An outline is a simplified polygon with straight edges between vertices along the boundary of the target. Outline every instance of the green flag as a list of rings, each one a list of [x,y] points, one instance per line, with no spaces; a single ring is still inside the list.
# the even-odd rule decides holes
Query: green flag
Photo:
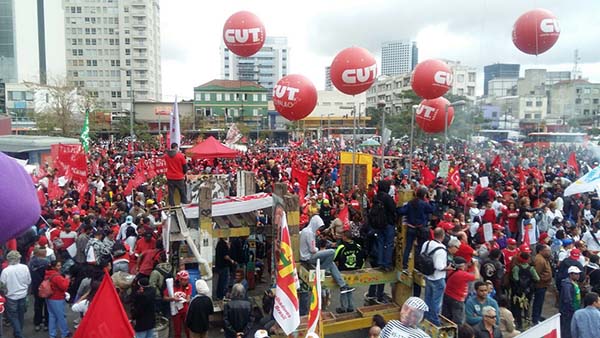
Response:
[[[84,123],[80,137],[81,142],[85,152],[87,153],[89,149],[89,144],[90,140],[89,133],[89,110],[86,110],[86,114],[85,118]]]

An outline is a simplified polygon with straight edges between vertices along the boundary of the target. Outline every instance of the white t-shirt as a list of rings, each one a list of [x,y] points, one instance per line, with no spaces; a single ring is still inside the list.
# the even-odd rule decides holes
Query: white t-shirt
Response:
[[[14,300],[18,300],[27,297],[29,287],[31,283],[31,277],[29,269],[26,265],[18,263],[20,264],[10,265],[5,268],[0,275],[0,281],[5,285],[7,290],[6,297]]]
[[[592,233],[591,231],[587,231],[587,232],[583,234],[582,239],[586,244],[587,248],[591,251],[600,251],[600,245],[598,245],[597,241],[593,238]],[[600,241],[600,230],[599,230],[594,234],[597,240]]]
[[[447,253],[443,244],[434,240],[432,240],[424,243],[421,250],[421,254],[425,253],[426,249],[428,254],[437,248],[440,247],[444,248],[436,251],[431,256],[433,260],[435,270],[433,274],[425,277],[428,279],[433,281],[441,279],[446,277],[446,272],[445,270],[448,264],[447,259]]]

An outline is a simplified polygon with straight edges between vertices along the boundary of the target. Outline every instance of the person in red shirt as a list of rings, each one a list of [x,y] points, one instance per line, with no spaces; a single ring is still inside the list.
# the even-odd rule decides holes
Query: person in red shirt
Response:
[[[472,261],[473,255],[477,255],[477,254],[473,248],[469,245],[467,241],[467,237],[465,233],[460,233],[458,237],[458,238],[461,242],[457,252],[456,252],[454,256],[457,257],[461,257],[463,258],[468,262]]]
[[[63,337],[70,337],[70,332],[66,321],[65,308],[65,295],[70,283],[70,279],[61,275],[60,271],[62,267],[61,261],[54,260],[56,261],[51,262],[45,273],[44,279],[49,281],[53,293],[47,298],[46,302],[49,316],[48,323],[48,329],[50,337],[57,337],[57,327],[59,328]]]
[[[168,201],[171,206],[175,206],[174,195],[175,188],[179,191],[181,204],[187,204],[185,177],[187,170],[187,162],[184,155],[178,151],[178,143],[171,143],[171,149],[167,151],[163,158],[166,162],[167,166],[167,172],[166,174],[168,190]]]
[[[465,302],[468,291],[468,284],[480,277],[477,261],[473,263],[473,274],[466,271],[468,266],[467,261],[461,257],[455,257],[454,260],[455,271],[448,272],[447,282],[444,294],[442,306],[442,314],[447,318],[459,325],[465,322]]]
[[[135,247],[135,256],[139,258],[144,251],[157,248],[156,247],[156,239],[153,238],[153,234],[150,228],[145,228],[145,232],[144,233],[143,238],[137,240]]]
[[[517,243],[515,239],[510,237],[507,241],[508,247],[502,250],[502,253],[504,257],[504,264],[506,270],[510,265],[510,263],[512,259],[519,251],[517,248]]]
[[[185,328],[186,337],[190,337],[190,333],[185,323],[186,316],[191,296],[192,287],[189,283],[189,274],[186,270],[182,270],[177,273],[173,288],[173,298],[169,294],[168,289],[165,289],[163,295],[163,300],[174,302],[177,309],[177,313],[171,317],[173,324],[174,338],[181,338],[182,334],[182,328]]]

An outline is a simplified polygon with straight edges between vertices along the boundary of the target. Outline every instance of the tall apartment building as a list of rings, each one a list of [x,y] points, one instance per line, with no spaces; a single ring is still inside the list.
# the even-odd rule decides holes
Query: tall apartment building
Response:
[[[63,8],[60,1],[24,0],[0,0],[0,79],[6,83],[17,83],[28,82],[45,84],[55,79],[63,78],[66,74],[65,49],[65,37]]]
[[[85,89],[98,99],[98,103],[104,108],[113,112],[135,111],[135,101],[161,100],[160,15],[159,0],[63,0],[64,6],[67,65],[67,78],[71,84]]]
[[[518,79],[519,76],[520,66],[519,64],[507,64],[495,63],[497,64],[489,65],[484,67],[484,96],[489,95],[489,81],[497,78],[501,78]]]
[[[387,103],[386,109],[391,113],[400,113],[409,109],[410,109],[410,99],[404,97],[404,93],[412,90],[411,83],[411,73],[409,72],[403,74],[392,76],[382,76],[378,77],[374,84],[366,91],[366,108],[377,107],[378,102],[383,101]]]
[[[278,80],[289,74],[290,51],[287,42],[287,37],[267,37],[265,43],[259,52],[250,57],[240,57],[232,53],[225,45],[221,45],[221,73],[223,79],[255,82],[268,90],[268,97],[271,97],[272,91]]]
[[[401,40],[394,41],[382,42],[381,53],[382,60],[381,63],[381,74],[389,76],[397,75],[410,72],[414,69],[418,62],[418,49],[415,41]]]
[[[464,96],[473,101],[476,99],[475,89],[476,87],[477,71],[475,67],[473,67],[461,64],[460,61],[443,60],[450,68],[453,74],[453,81],[452,86],[449,92],[450,94],[455,95]]]

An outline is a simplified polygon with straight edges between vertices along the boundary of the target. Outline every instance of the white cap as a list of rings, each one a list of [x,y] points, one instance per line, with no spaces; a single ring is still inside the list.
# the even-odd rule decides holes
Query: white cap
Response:
[[[267,331],[263,329],[260,329],[256,331],[254,335],[254,338],[269,338],[269,335]]]
[[[569,266],[568,272],[569,274],[574,273],[579,273],[577,274],[581,273],[581,270],[576,266],[571,266],[570,268]]]

